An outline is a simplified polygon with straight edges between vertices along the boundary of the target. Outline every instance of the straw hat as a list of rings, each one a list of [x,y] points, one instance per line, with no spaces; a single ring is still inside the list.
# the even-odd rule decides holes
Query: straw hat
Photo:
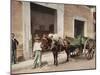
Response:
[[[33,39],[38,40],[40,40],[40,38],[41,37],[37,36]]]

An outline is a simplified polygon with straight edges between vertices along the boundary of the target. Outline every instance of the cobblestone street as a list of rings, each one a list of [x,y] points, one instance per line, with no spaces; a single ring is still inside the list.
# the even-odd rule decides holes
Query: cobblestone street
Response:
[[[92,60],[88,60],[82,57],[72,58],[69,59],[69,62],[65,62],[66,60],[66,54],[63,50],[63,52],[60,52],[58,56],[59,65],[58,66],[54,66],[53,63],[53,59],[54,61],[53,57],[52,52],[49,52],[43,53],[42,58],[42,67],[40,68],[32,69],[32,65],[34,61],[33,59],[18,63],[19,64],[12,65],[12,72],[13,74],[18,73],[27,73],[42,72],[46,72],[50,71],[48,72],[53,71],[62,71],[67,70],[65,71],[70,70],[74,70],[89,69],[95,69],[95,56]]]

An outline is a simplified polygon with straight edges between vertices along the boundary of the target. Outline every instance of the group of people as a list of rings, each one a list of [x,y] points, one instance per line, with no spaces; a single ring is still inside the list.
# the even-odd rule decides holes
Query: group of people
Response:
[[[45,45],[44,47],[46,47],[47,46],[47,42],[46,41],[47,41],[47,38],[51,38],[52,39],[53,36],[52,34],[49,34],[49,36],[46,35],[46,34],[43,34],[42,38],[40,38],[40,36],[37,33],[34,38],[34,36],[33,51],[35,53],[35,57],[34,57],[34,65],[33,65],[35,69],[36,65],[39,65],[40,66],[41,65],[41,52],[43,50],[43,45]],[[15,34],[14,33],[11,33],[11,63],[16,64],[16,55],[17,55],[17,50],[16,49],[17,49],[18,44],[19,44],[18,40],[15,38]],[[48,44],[48,47],[50,47],[50,44]],[[51,41],[48,41],[51,42]],[[43,39],[41,40],[41,39]],[[42,42],[41,41],[42,41]],[[42,44],[43,43],[43,44]],[[46,48],[45,49],[46,49]]]
[[[47,49],[51,49],[52,50],[54,44],[53,43],[56,39],[56,41],[59,43],[57,45],[59,46],[56,46],[60,48],[56,48],[61,50],[62,50],[62,45],[64,50],[68,45],[69,47],[70,44],[70,47],[68,49],[68,50],[67,50],[65,50],[68,55],[71,55],[69,53],[71,52],[67,51],[70,50],[75,50],[76,52],[77,53],[79,49],[77,49],[81,47],[80,46],[82,47],[84,45],[81,45],[85,43],[82,43],[86,40],[81,38],[85,38],[81,36],[79,36],[77,37],[74,43],[75,44],[71,46],[71,44],[71,43],[66,36],[63,40],[61,37],[57,36],[57,34],[51,34],[45,35],[45,33],[41,39],[37,33],[36,36],[34,38],[35,42],[34,40],[33,51],[35,54],[33,66],[33,68],[36,68],[37,66],[41,67],[41,51],[44,50],[44,47],[47,51]],[[54,59],[56,62],[57,58],[57,55],[59,50],[57,51],[54,51],[52,52],[56,54],[54,54],[52,55],[54,55]],[[52,42],[52,43],[48,43],[48,45],[46,41],[51,42]],[[56,55],[56,59],[55,60],[55,55]],[[66,47],[64,47],[65,45]],[[56,53],[54,52],[58,52]],[[68,58],[67,59],[68,61]]]
[[[58,40],[60,43],[59,44],[63,44],[62,39],[62,38],[57,36],[57,34],[53,34],[49,33],[51,34],[46,35],[48,34],[43,34],[42,38],[40,38],[40,37],[37,33],[34,37],[33,50],[34,54],[35,54],[33,68],[37,67],[36,66],[36,65],[41,66],[41,51],[47,49],[45,50],[50,49],[52,49],[52,43],[51,45],[52,40]],[[17,39],[16,40],[15,35],[13,32],[11,35],[11,42],[12,46],[11,44],[12,48],[11,46],[12,50],[11,53],[12,63],[16,64],[16,52],[17,54],[16,50],[19,43]],[[48,45],[47,43],[48,41]],[[69,44],[69,41],[68,42]],[[59,45],[59,46],[60,46],[61,45]]]
[[[48,47],[47,45],[47,41],[48,42],[52,42],[53,36],[53,34],[48,34],[50,35],[43,34],[42,38],[41,39],[37,33],[34,38],[33,51],[35,54],[33,66],[33,68],[34,68],[38,67],[36,66],[41,67],[41,51],[45,49],[49,49],[48,48],[50,49],[51,45],[52,44],[48,43]],[[49,38],[50,41],[48,41]]]
[[[45,50],[50,49],[51,50],[53,46],[52,45],[53,41],[55,40],[59,41],[59,46],[57,47],[63,46],[61,45],[66,45],[70,44],[70,42],[67,38],[66,36],[65,39],[60,38],[62,37],[57,36],[57,34],[47,34],[49,35],[43,34],[43,35],[41,38],[37,33],[34,37],[33,49],[32,47],[32,49],[35,55],[34,59],[33,68],[40,67],[41,67],[41,54],[42,50],[43,50],[47,49]],[[15,35],[13,32],[11,35],[11,40],[12,46],[11,44],[12,48],[11,55],[12,53],[11,57],[12,55],[11,59],[12,57],[12,61],[15,65],[16,63],[16,52],[17,46],[19,43],[17,39],[16,40]],[[80,43],[81,42],[80,39],[81,38],[83,37],[80,37],[76,42]],[[76,47],[75,48],[79,45],[75,43],[74,47],[75,45]],[[60,47],[59,49],[61,49]]]
[[[54,50],[56,51],[53,51],[54,46],[54,41],[58,41],[60,43],[57,45],[60,45],[58,46],[61,51],[61,47],[59,46],[65,45],[69,44],[70,43],[67,39],[67,38],[63,40],[63,39],[56,34],[51,34],[51,33],[47,35],[46,34],[42,34],[44,35],[40,38],[38,34],[35,35],[34,40],[33,47],[33,51],[35,54],[33,66],[33,68],[34,68],[38,67],[36,66],[41,67],[41,54],[42,50],[49,50],[47,49],[52,50],[54,53],[58,51]],[[55,58],[55,54],[53,54],[54,56],[54,60]],[[64,42],[67,40],[68,43]]]

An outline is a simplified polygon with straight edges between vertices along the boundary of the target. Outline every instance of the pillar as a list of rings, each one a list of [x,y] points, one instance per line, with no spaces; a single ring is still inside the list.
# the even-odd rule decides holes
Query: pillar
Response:
[[[23,24],[23,51],[24,59],[26,60],[31,58],[32,54],[30,53],[32,53],[32,49],[30,49],[30,47],[31,43],[30,45],[31,37],[31,24],[30,20],[31,22],[30,17],[30,2],[22,2],[23,12],[22,10],[23,18],[22,16]]]
[[[64,5],[62,4],[58,6],[57,9],[57,34],[61,37],[63,38],[64,30]]]

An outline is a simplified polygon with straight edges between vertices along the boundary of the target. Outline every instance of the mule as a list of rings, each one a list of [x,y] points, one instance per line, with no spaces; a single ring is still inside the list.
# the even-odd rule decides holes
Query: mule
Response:
[[[54,59],[54,65],[56,65],[57,67],[58,63],[58,53],[62,51],[65,51],[66,53],[66,62],[70,61],[69,60],[69,55],[70,53],[68,49],[69,45],[68,47],[68,43],[69,42],[65,41],[63,41],[63,44],[60,44],[60,42],[55,40],[53,40],[51,50],[52,48],[51,52],[52,51]],[[67,44],[64,44],[64,42],[66,42]]]

